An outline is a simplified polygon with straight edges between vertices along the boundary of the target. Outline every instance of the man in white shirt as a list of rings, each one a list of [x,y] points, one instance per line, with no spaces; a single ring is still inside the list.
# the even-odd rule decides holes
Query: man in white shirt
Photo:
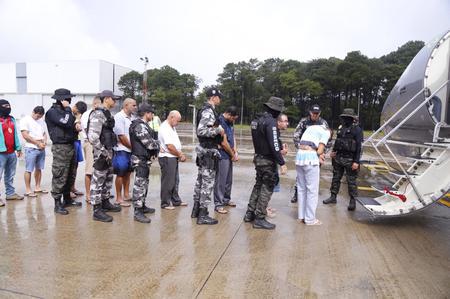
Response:
[[[323,223],[316,218],[316,210],[318,201],[318,197],[320,178],[320,164],[324,164],[324,157],[325,145],[327,144],[330,137],[330,131],[326,125],[310,125],[305,131],[302,136],[298,145],[298,151],[296,157],[297,185],[298,193],[298,219],[307,225],[320,225]]]
[[[36,197],[38,193],[48,193],[48,191],[42,189],[41,184],[42,170],[44,169],[45,161],[45,148],[47,143],[46,126],[42,118],[45,113],[43,106],[36,106],[33,110],[32,114],[24,117],[20,122],[20,127],[21,133],[26,142],[24,147],[25,149],[25,161],[26,163],[24,177],[26,189],[26,196],[31,197]],[[35,191],[31,191],[31,174],[34,170],[35,184]]]
[[[161,125],[159,129],[158,139],[160,143],[160,153],[158,159],[161,169],[161,191],[160,195],[161,199],[161,208],[171,210],[173,210],[175,206],[187,206],[187,203],[181,200],[178,193],[179,179],[178,162],[185,162],[186,158],[181,150],[182,148],[180,140],[175,127],[181,119],[181,115],[178,111],[174,110],[169,113],[169,114],[166,120]]]
[[[129,193],[130,177],[132,172],[130,158],[131,160],[131,146],[129,132],[129,127],[134,119],[133,115],[137,110],[136,100],[130,98],[126,98],[123,103],[123,109],[114,116],[115,123],[114,130],[118,140],[117,145],[114,149],[114,155],[112,163],[113,164],[114,174],[116,174],[115,184],[116,194],[116,203],[124,207],[128,207],[131,205],[125,201],[131,200]]]
[[[100,98],[97,95],[92,102],[92,108],[83,113],[81,117],[81,125],[82,131],[80,131],[80,136],[83,141],[83,149],[85,164],[85,178],[86,202],[90,203],[90,193],[91,179],[93,172],[93,148],[89,141],[87,137],[87,127],[90,113],[95,109],[100,106],[101,102]]]

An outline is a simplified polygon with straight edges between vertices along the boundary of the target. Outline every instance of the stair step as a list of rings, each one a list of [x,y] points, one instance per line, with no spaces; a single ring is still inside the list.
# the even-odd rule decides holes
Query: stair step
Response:
[[[399,171],[390,171],[389,173],[394,175],[402,177],[406,177],[406,176],[403,172]],[[406,173],[410,176],[417,176],[420,174],[408,172]]]
[[[450,143],[446,142],[427,142],[423,144],[431,146],[434,146],[432,147],[446,148],[450,147]]]
[[[370,197],[357,197],[356,200],[363,205],[382,205],[379,202],[374,199]]]
[[[436,160],[436,158],[428,157],[424,157],[420,155],[417,155],[413,156],[407,156],[407,158],[409,158],[417,160]]]

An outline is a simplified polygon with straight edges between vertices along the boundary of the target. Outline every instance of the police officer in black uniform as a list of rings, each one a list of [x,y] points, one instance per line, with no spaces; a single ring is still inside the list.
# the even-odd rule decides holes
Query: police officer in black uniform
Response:
[[[322,202],[325,204],[331,204],[337,202],[336,198],[339,191],[341,178],[345,172],[348,184],[348,192],[350,196],[350,200],[348,208],[349,211],[353,211],[356,207],[357,187],[356,182],[362,151],[363,132],[358,123],[358,119],[353,109],[349,108],[343,110],[343,112],[340,116],[342,124],[338,127],[337,136],[330,156],[332,157],[333,173],[332,183],[330,188],[331,196]]]
[[[284,108],[284,100],[276,97],[271,97],[265,105],[266,111],[251,123],[251,131],[255,154],[253,162],[256,170],[256,181],[252,193],[250,197],[247,211],[243,221],[250,222],[254,221],[253,227],[259,229],[274,229],[276,225],[266,221],[266,209],[271,198],[274,187],[278,184],[279,180],[277,169],[277,165],[281,165],[281,174],[285,174],[287,170],[284,159],[281,152],[283,150],[281,141],[279,139],[279,131],[277,127],[277,117]]]
[[[75,163],[75,155],[74,142],[78,133],[81,129],[79,124],[75,125],[75,118],[70,107],[71,98],[76,96],[71,94],[70,90],[63,88],[55,90],[53,97],[56,101],[45,115],[45,119],[52,144],[53,163],[52,164],[52,189],[51,194],[55,201],[55,205],[54,212],[65,216],[69,213],[64,206],[81,206],[81,203],[73,200],[70,196],[71,187],[75,181],[76,172]]]
[[[309,116],[302,118],[299,122],[294,132],[293,140],[294,144],[298,150],[300,142],[302,136],[308,127],[314,125],[321,125],[329,128],[327,121],[320,116],[321,110],[319,105],[315,104],[311,106],[309,112]],[[295,184],[294,191],[295,189],[294,195],[291,200],[292,204],[293,203],[297,202],[297,187]]]

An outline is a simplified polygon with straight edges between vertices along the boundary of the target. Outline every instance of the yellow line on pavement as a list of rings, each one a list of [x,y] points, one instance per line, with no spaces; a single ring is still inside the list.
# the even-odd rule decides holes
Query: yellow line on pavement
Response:
[[[440,199],[439,202],[444,205],[450,208],[450,201],[449,201],[445,199]]]
[[[374,188],[369,186],[370,187],[362,186],[358,186],[358,190],[365,191],[376,191]]]

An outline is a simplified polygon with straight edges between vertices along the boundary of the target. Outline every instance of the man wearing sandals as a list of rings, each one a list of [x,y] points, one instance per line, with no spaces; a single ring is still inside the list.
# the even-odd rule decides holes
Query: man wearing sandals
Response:
[[[4,99],[0,99],[0,123],[1,127],[0,134],[0,181],[4,174],[4,178],[6,195],[6,200],[22,200],[23,196],[16,194],[13,184],[16,168],[17,160],[22,154],[20,141],[18,133],[19,132],[17,124],[14,117],[10,116],[11,108],[10,103]],[[5,204],[1,198],[0,201],[0,206],[4,206]]]
[[[129,132],[132,151],[131,158],[132,169],[135,171],[135,177],[132,197],[134,209],[134,220],[143,223],[150,223],[151,219],[146,217],[144,213],[154,213],[155,209],[146,207],[145,203],[148,191],[150,168],[152,160],[156,157],[159,151],[159,141],[154,139],[155,136],[153,130],[149,127],[148,122],[152,120],[154,112],[153,106],[147,103],[142,103],[138,110],[139,118],[133,121],[129,128]]]
[[[214,191],[214,195],[215,211],[222,214],[225,214],[229,212],[225,209],[226,206],[235,207],[236,205],[231,199],[231,194],[233,174],[233,162],[238,161],[238,157],[234,133],[234,122],[238,117],[237,108],[234,106],[229,106],[223,114],[219,116],[219,123],[225,131],[224,137],[221,143],[219,151],[220,155],[216,172]]]
[[[116,198],[116,203],[124,207],[130,207],[130,204],[125,201],[130,200],[129,189],[131,174],[132,172],[130,159],[131,157],[131,147],[129,135],[129,128],[135,117],[134,114],[137,110],[136,100],[130,98],[126,98],[123,103],[123,109],[114,116],[115,122],[114,132],[117,136],[118,141],[117,145],[114,149],[113,166],[114,174],[116,174],[115,182]]]
[[[330,137],[330,132],[326,125],[313,125],[308,127],[302,135],[301,139],[298,143],[298,151],[296,157],[297,184],[296,184],[298,192],[298,219],[308,225],[320,225],[321,223],[316,217],[316,210],[318,201],[318,197],[320,177],[320,166],[324,161],[324,155],[325,147]]]
[[[47,142],[46,128],[45,123],[42,119],[45,113],[43,106],[36,106],[30,115],[28,115],[21,119],[20,124],[20,128],[22,136],[26,142],[24,146],[25,158],[25,167],[24,178],[26,190],[25,196],[32,197],[36,197],[39,192],[47,193],[47,191],[41,189],[41,183],[42,171],[45,165],[45,155],[46,157],[45,149]],[[31,191],[31,176],[34,171],[35,185],[35,191]]]
[[[158,138],[161,148],[158,159],[161,170],[161,189],[160,193],[161,203],[161,208],[169,210],[173,210],[177,206],[187,206],[187,203],[182,201],[178,193],[179,181],[179,173],[178,166],[179,162],[186,162],[186,157],[182,151],[182,146],[176,130],[176,127],[181,119],[181,114],[175,110],[170,112],[166,120],[161,125],[159,131]]]

